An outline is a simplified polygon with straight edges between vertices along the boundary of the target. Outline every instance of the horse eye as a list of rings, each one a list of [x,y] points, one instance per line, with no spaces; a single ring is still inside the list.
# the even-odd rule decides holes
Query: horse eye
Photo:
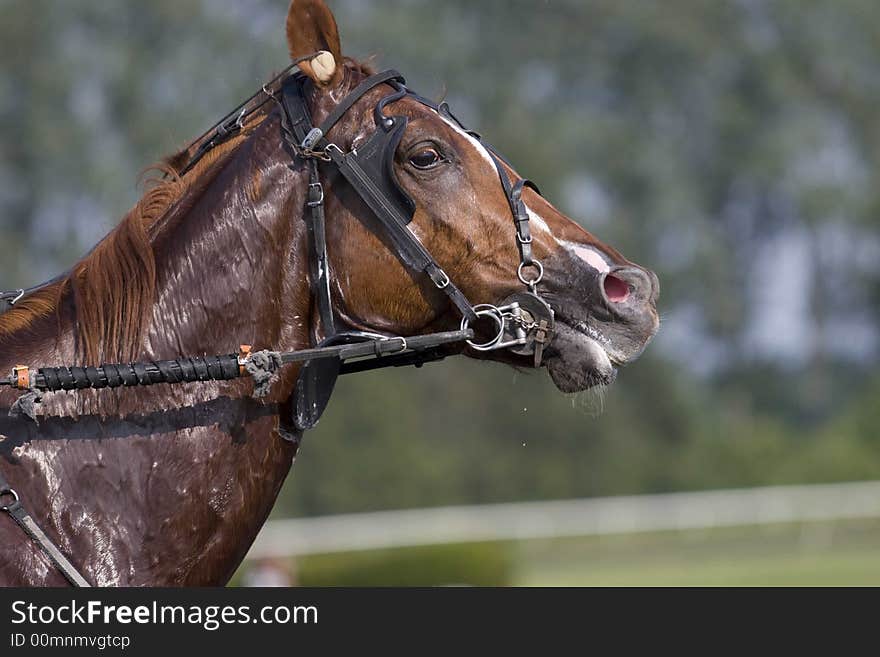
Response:
[[[419,169],[429,169],[435,166],[441,162],[441,156],[434,148],[426,148],[411,156],[409,162],[415,167]]]

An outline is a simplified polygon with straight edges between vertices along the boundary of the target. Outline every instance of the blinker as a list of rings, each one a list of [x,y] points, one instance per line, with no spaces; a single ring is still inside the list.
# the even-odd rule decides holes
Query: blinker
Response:
[[[393,166],[395,153],[407,127],[408,119],[402,115],[383,119],[371,136],[347,156],[354,160],[369,177],[371,181],[387,199],[392,200],[408,224],[415,214],[415,202],[401,187]]]

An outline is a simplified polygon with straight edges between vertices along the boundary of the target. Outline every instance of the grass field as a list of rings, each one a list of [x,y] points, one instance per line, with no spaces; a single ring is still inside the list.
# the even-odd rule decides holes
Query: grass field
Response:
[[[513,584],[529,586],[648,586],[717,585],[721,586],[780,585],[806,586],[849,585],[880,585],[880,521],[867,523],[826,523],[607,537],[599,539],[572,539],[522,543],[515,546]]]
[[[313,586],[406,585],[625,586],[880,586],[880,520],[797,524],[690,531],[663,532],[575,539],[535,540],[522,542],[443,545],[309,556],[289,563],[301,584]]]

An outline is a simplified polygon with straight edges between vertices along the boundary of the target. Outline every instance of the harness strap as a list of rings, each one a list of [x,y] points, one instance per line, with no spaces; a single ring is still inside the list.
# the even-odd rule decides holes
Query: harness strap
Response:
[[[126,364],[105,364],[95,367],[41,367],[29,373],[29,387],[44,392],[143,386],[172,383],[215,381],[230,381],[251,373],[246,366],[252,356],[249,348],[238,354],[180,358],[173,360],[142,362]],[[472,330],[458,330],[407,337],[382,337],[360,343],[328,346],[285,352],[271,352],[279,357],[272,362],[284,364],[331,358],[343,361],[359,358],[375,358],[384,363],[388,357],[408,355],[446,345],[463,342],[473,337]],[[17,376],[0,379],[0,385],[21,389]]]
[[[310,175],[307,204],[309,209],[309,219],[307,223],[307,230],[310,238],[312,254],[310,261],[311,285],[313,297],[315,298],[323,329],[325,335],[333,335],[336,331],[330,291],[329,276],[329,263],[327,253],[324,202],[324,190],[320,180],[317,160],[312,159],[309,163]]]
[[[367,93],[379,85],[390,82],[397,82],[405,85],[405,80],[401,74],[394,70],[388,70],[369,77],[356,86],[331,112],[317,129],[320,133],[310,144],[306,144],[307,148],[314,148],[322,143],[322,141],[339,120],[347,113],[349,109]]]
[[[1,314],[13,308],[18,301],[26,294],[24,288],[19,290],[4,292],[0,292],[0,314]]]
[[[76,569],[35,522],[23,505],[16,491],[12,488],[0,471],[0,500],[5,497],[12,497],[12,502],[0,506],[0,511],[5,511],[40,548],[73,587],[92,587],[89,583]]]
[[[532,241],[530,230],[530,218],[525,204],[522,199],[522,192],[526,186],[538,191],[535,185],[527,179],[520,179],[512,184],[501,160],[494,149],[486,148],[495,166],[504,192],[507,199],[513,216],[516,233],[516,240],[523,266],[531,266],[534,262],[531,249]]]
[[[324,190],[320,180],[318,162],[313,158],[309,158],[309,184],[306,202],[308,209],[306,222],[312,256],[309,263],[311,292],[316,301],[319,316],[325,336],[333,335],[336,331],[329,284],[329,262],[327,256],[324,202]],[[297,74],[286,81],[282,87],[282,125],[285,138],[294,148],[295,154],[299,152],[299,147],[305,140],[311,128],[311,116],[305,100],[304,84],[305,76]]]
[[[284,82],[282,89],[282,122],[285,129],[287,140],[293,142],[297,151],[311,131],[312,125],[310,113],[306,103],[304,86],[306,77],[302,75],[294,75]]]
[[[436,103],[408,89],[408,94],[417,101],[439,113],[443,117],[452,122],[485,147],[495,167],[506,198],[513,216],[517,243],[521,262],[519,270],[520,279],[532,289],[543,275],[543,269],[539,262],[534,259],[532,253],[532,240],[528,210],[522,200],[523,188],[528,187],[541,196],[540,189],[530,180],[521,178],[512,184],[504,165],[513,168],[510,162],[476,132],[467,128],[452,112],[446,102]],[[530,280],[523,278],[523,269],[533,267],[539,270],[538,278]],[[539,357],[535,363],[541,362]]]
[[[514,184],[509,198],[513,211],[517,243],[520,252],[521,262],[524,266],[529,266],[533,264],[532,252],[532,239],[530,231],[530,219],[525,204],[522,200],[522,192],[527,181],[525,179],[521,179]]]
[[[407,226],[409,221],[363,168],[354,153],[344,153],[334,143],[328,143],[322,149],[380,221],[399,256],[406,266],[429,277],[436,288],[442,290],[465,317],[473,322],[477,320],[472,305]],[[318,164],[310,154],[320,145],[326,142],[325,135],[364,94],[383,83],[404,81],[398,72],[392,70],[369,77],[354,88],[318,128],[312,128],[310,115],[305,98],[305,77],[298,75],[291,78],[284,84],[282,98],[284,135],[297,154],[310,160],[310,192],[320,190],[323,202],[323,190],[317,180]],[[329,335],[333,334],[332,312],[327,269],[323,206],[316,197],[313,207],[310,199],[313,246],[317,261],[312,273],[313,286],[318,294],[318,305],[325,328],[330,327]]]
[[[326,147],[326,152],[342,174],[382,223],[397,252],[407,266],[417,271],[424,272],[431,280],[436,288],[442,290],[469,321],[476,321],[476,315],[471,304],[434,259],[424,246],[407,226],[408,221],[372,181],[353,155],[344,153],[333,143]]]

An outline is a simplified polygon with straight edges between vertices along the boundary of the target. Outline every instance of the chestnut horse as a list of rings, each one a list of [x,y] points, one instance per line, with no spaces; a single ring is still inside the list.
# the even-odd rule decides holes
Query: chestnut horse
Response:
[[[230,352],[241,343],[286,351],[308,348],[321,333],[310,283],[309,246],[306,223],[310,167],[285,147],[279,106],[271,102],[246,120],[240,132],[185,169],[193,149],[167,160],[163,177],[108,236],[66,275],[31,292],[0,319],[0,372],[20,363],[90,365]],[[0,470],[49,537],[92,585],[216,585],[228,582],[266,519],[296,455],[300,432],[291,424],[289,404],[300,367],[282,367],[267,397],[256,400],[249,380],[47,395],[38,408],[38,421],[0,419]],[[471,302],[496,304],[523,287],[516,275],[520,259],[511,223],[511,210],[489,151],[474,137],[430,107],[406,95],[387,108],[409,121],[394,154],[393,169],[400,186],[416,203],[409,228]],[[531,224],[533,254],[542,261],[545,275],[536,289],[555,311],[556,329],[543,361],[559,390],[571,392],[612,381],[616,367],[636,358],[657,330],[657,277],[599,241],[526,186],[521,192]],[[390,250],[372,212],[339,174],[322,162],[331,297],[335,314],[346,327],[388,335],[416,335],[458,327],[460,316],[443,292],[425,283]],[[323,120],[370,71],[341,53],[335,19],[321,0],[293,0],[286,23],[289,51],[309,80],[308,104],[315,122]],[[9,516],[0,513],[0,584],[64,586],[64,577]],[[332,140],[344,150],[355,148],[375,127],[373,109],[394,91],[386,83],[362,96],[332,129]],[[528,368],[530,359],[507,352],[477,353],[460,346],[471,356],[490,357]],[[0,394],[0,406],[10,407],[17,397],[9,389]]]

